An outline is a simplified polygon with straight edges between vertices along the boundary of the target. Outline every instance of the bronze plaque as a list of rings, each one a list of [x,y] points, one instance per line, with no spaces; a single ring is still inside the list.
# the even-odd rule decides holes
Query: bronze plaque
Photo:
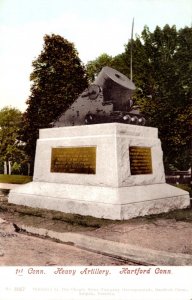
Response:
[[[96,174],[96,147],[61,147],[59,148],[52,148],[51,163],[51,172],[60,173],[69,173],[90,174]]]
[[[152,163],[151,152],[151,148],[145,147],[131,146],[133,147],[129,147],[130,163],[131,176],[132,175],[151,174],[152,174]]]

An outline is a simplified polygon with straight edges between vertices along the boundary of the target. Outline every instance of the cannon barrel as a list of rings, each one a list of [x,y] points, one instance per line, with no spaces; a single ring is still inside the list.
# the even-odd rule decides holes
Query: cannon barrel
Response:
[[[98,76],[94,82],[94,84],[99,86],[102,87],[103,91],[104,102],[109,102],[113,103],[114,107],[113,106],[114,110],[126,110],[130,107],[130,103],[129,102],[134,91],[136,87],[135,87],[134,83],[130,80],[124,75],[118,71],[109,67],[104,67],[101,71]]]
[[[130,80],[124,75],[118,71],[112,68],[108,67],[104,67],[99,74],[95,80],[73,103],[53,124],[54,127],[68,126],[89,124],[102,123],[118,122],[130,124],[135,124],[144,125],[145,121],[143,117],[139,113],[139,111],[133,109],[133,102],[131,99],[131,97],[136,88],[134,83]]]

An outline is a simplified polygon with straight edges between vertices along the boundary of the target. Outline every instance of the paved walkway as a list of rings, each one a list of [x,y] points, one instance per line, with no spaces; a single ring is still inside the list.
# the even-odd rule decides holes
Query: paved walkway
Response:
[[[126,261],[147,265],[192,265],[192,255],[186,253],[186,251],[191,252],[191,242],[192,238],[189,244],[187,243],[182,244],[182,251],[179,250],[180,238],[176,242],[173,237],[170,240],[170,236],[167,236],[167,242],[169,239],[169,246],[173,245],[172,246],[173,253],[169,247],[168,250],[160,250],[161,248],[165,249],[167,246],[162,244],[162,236],[159,236],[159,242],[161,247],[154,247],[153,239],[148,238],[151,244],[147,248],[144,246],[145,236],[142,240],[142,244],[137,242],[142,239],[141,238],[142,233],[138,234],[137,232],[133,234],[136,242],[131,241],[125,236],[123,232],[118,233],[112,229],[107,230],[107,234],[103,234],[101,235],[92,231],[89,233],[85,231],[80,233],[62,232],[55,231],[42,228],[30,227],[22,225],[20,228],[30,233],[38,235],[44,237],[49,237],[58,241],[70,244],[88,250],[104,254],[109,256],[116,257],[120,258]],[[192,237],[192,228],[190,225],[190,236],[187,236],[187,239]],[[148,227],[149,235],[153,228]],[[107,235],[110,231],[111,236]],[[164,224],[165,226],[170,224]],[[110,237],[113,236],[113,239]],[[180,232],[182,235],[184,234]],[[186,241],[186,235],[185,238]]]
[[[116,266],[125,264],[121,260],[84,250],[65,244],[56,242],[49,239],[43,239],[35,236],[31,236],[26,234],[21,234],[15,230],[14,226],[4,220],[0,219],[0,266],[52,266],[56,265],[63,266],[94,265],[97,266],[101,265],[103,266],[107,265]]]

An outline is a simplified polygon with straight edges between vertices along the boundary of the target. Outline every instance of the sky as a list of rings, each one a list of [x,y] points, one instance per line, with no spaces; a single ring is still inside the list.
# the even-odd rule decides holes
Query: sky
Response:
[[[74,44],[83,63],[94,59],[104,53],[114,56],[124,51],[124,46],[131,37],[131,24],[134,17],[134,35],[140,35],[146,24],[152,32],[158,24],[162,29],[166,24],[172,25],[176,25],[177,29],[192,25],[192,0],[0,0],[0,109],[6,106],[16,107],[22,111],[26,109],[26,101],[30,94],[30,89],[31,83],[29,79],[32,68],[32,61],[37,58],[43,48],[43,38],[45,34],[59,34]]]

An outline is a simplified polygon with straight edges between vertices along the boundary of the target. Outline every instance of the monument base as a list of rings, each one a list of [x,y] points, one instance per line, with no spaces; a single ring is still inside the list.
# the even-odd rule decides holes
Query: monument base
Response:
[[[182,209],[189,206],[189,197],[187,192],[172,186],[165,183],[147,185],[123,187],[118,188],[112,187],[100,187],[88,185],[81,185],[54,183],[36,182],[32,182],[21,186],[16,189],[11,191],[9,197],[9,202],[16,204],[29,206],[75,214],[85,215],[100,218],[119,220],[130,219],[135,217],[162,213],[177,209]]]
[[[33,181],[29,184],[23,185],[11,191],[9,197],[9,202],[22,205],[59,211],[76,214],[94,216],[92,217],[111,219],[129,219],[134,217],[161,213],[176,209],[181,209],[190,205],[190,201],[188,192],[166,184],[162,156],[161,142],[158,137],[156,128],[116,123],[107,124],[101,124],[43,129],[40,130],[40,137],[37,143]]]

